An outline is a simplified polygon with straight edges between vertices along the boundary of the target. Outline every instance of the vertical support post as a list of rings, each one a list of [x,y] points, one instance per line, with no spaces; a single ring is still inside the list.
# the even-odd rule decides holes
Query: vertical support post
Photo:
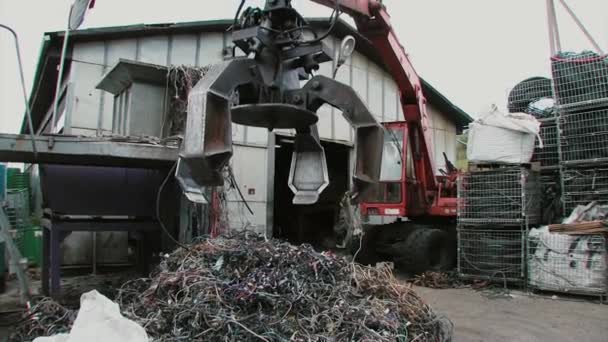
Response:
[[[554,0],[547,0],[548,9],[549,17],[549,30],[550,34],[553,38],[553,47],[554,51],[552,51],[552,55],[555,55],[556,53],[561,51],[561,41],[560,37],[559,30],[555,8]]]
[[[576,15],[573,10],[569,7],[565,1],[566,0],[560,0],[560,2],[565,9],[571,17],[575,22],[579,28],[581,30],[588,40],[600,54],[604,54],[603,50],[601,48],[591,35],[582,22]]]
[[[11,28],[5,25],[0,24],[0,28],[3,28],[9,31],[13,36],[15,42],[15,46],[19,73],[25,108],[26,117],[30,134],[34,156],[36,159],[37,153],[36,144],[34,134],[35,136],[35,131],[33,125],[31,113],[31,109],[29,105],[26,88],[22,62],[19,43],[18,37],[16,32]]]
[[[43,235],[42,258],[41,283],[43,295],[48,296],[50,295],[49,288],[50,272],[50,228],[43,224]]]
[[[95,275],[97,274],[97,232],[91,232],[92,238],[91,237],[92,245],[92,274]]]
[[[60,58],[60,62],[58,74],[57,84],[56,84],[54,100],[53,105],[53,110],[51,120],[51,134],[55,134],[55,126],[58,107],[59,99],[61,88],[65,63],[65,60],[67,49],[70,32],[70,22],[69,19],[67,24],[63,42]],[[70,9],[70,13],[72,12],[73,6]]]
[[[265,236],[272,239],[274,230],[274,192],[276,152],[276,137],[275,132],[269,131],[268,136],[267,157],[266,194],[266,227]]]
[[[60,282],[61,276],[60,272],[61,260],[61,252],[60,248],[61,236],[60,226],[54,223],[51,223],[50,232],[50,248],[49,252],[50,260],[50,289],[49,293],[52,298],[57,298],[60,294]]]
[[[554,17],[553,19],[551,8],[552,4],[552,0],[546,0],[547,19],[548,27],[549,38],[550,48],[550,53],[552,57],[556,54],[555,37],[553,28],[555,24]]]

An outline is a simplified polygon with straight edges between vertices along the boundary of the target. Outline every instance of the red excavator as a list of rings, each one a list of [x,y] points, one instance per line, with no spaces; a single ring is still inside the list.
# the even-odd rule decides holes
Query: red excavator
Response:
[[[372,262],[380,260],[391,260],[402,269],[413,272],[422,272],[428,270],[447,270],[454,267],[456,258],[457,170],[444,154],[446,170],[439,170],[442,175],[438,177],[432,150],[431,131],[421,81],[391,25],[390,18],[384,6],[377,0],[311,0],[334,9],[337,3],[340,9],[354,18],[358,31],[370,41],[380,54],[390,73],[394,78],[399,88],[405,121],[385,123],[384,148],[379,182],[373,186],[360,207],[362,216],[386,216],[399,218],[394,223],[366,227],[361,246],[357,246],[358,241],[354,241],[355,249],[361,247],[359,259],[365,262]]]
[[[356,132],[355,146],[356,158],[350,200],[358,205],[363,216],[389,216],[397,218],[394,223],[365,227],[362,239],[353,239],[358,247],[357,259],[363,262],[391,260],[407,271],[443,270],[452,268],[455,262],[456,170],[446,159],[447,169],[438,177],[432,151],[429,119],[420,79],[392,28],[386,8],[378,0],[311,0],[334,9],[333,22],[326,33],[319,35],[312,30],[304,18],[292,7],[291,0],[267,0],[264,8],[243,8],[245,1],[241,2],[232,28],[233,42],[248,57],[234,58],[214,66],[190,92],[186,127],[176,177],[185,194],[193,201],[200,201],[202,187],[222,184],[221,171],[232,155],[231,122],[270,129],[287,128],[296,130],[294,149],[289,177],[289,186],[294,194],[293,203],[297,205],[313,205],[329,183],[325,155],[317,130],[317,109],[326,103],[340,110]],[[376,48],[399,87],[404,121],[379,124],[352,88],[328,77],[314,75],[321,63],[331,61],[334,55],[322,41],[332,33],[332,28],[342,12],[353,17],[358,30]],[[353,51],[355,41],[344,40],[338,65]],[[306,32],[314,34],[314,38],[307,38]]]

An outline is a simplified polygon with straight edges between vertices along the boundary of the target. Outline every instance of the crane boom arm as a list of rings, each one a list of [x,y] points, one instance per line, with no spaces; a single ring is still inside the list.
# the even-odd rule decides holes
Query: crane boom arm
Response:
[[[426,108],[426,99],[423,94],[421,81],[404,48],[399,41],[390,21],[390,16],[383,5],[378,0],[311,0],[314,2],[332,8],[338,4],[341,11],[350,15],[355,21],[359,33],[369,40],[378,51],[396,82],[400,92],[401,102],[405,119],[408,125],[417,180],[423,183],[423,188],[428,191],[436,188],[436,166],[433,158],[430,120]]]

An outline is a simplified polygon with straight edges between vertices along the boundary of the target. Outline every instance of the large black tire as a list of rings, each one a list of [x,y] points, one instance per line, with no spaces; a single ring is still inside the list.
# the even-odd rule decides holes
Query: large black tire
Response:
[[[401,253],[393,259],[397,268],[407,272],[418,274],[427,271],[449,271],[455,266],[456,256],[456,247],[449,237],[448,233],[440,229],[418,228],[412,232],[404,243],[400,244]]]
[[[377,251],[377,241],[380,231],[377,227],[369,226],[364,228],[364,232],[363,236],[353,236],[349,243],[349,249],[351,253],[355,258],[355,261],[364,265],[373,265],[382,260]]]

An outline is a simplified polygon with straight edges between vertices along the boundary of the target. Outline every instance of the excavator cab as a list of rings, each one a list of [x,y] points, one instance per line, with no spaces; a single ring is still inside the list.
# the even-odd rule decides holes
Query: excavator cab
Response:
[[[405,122],[391,122],[383,124],[385,130],[383,144],[383,152],[379,182],[372,186],[365,200],[361,205],[363,215],[405,216],[405,212],[407,180],[413,173],[407,174],[408,154],[405,152],[407,148],[407,137],[406,133],[407,127]]]

